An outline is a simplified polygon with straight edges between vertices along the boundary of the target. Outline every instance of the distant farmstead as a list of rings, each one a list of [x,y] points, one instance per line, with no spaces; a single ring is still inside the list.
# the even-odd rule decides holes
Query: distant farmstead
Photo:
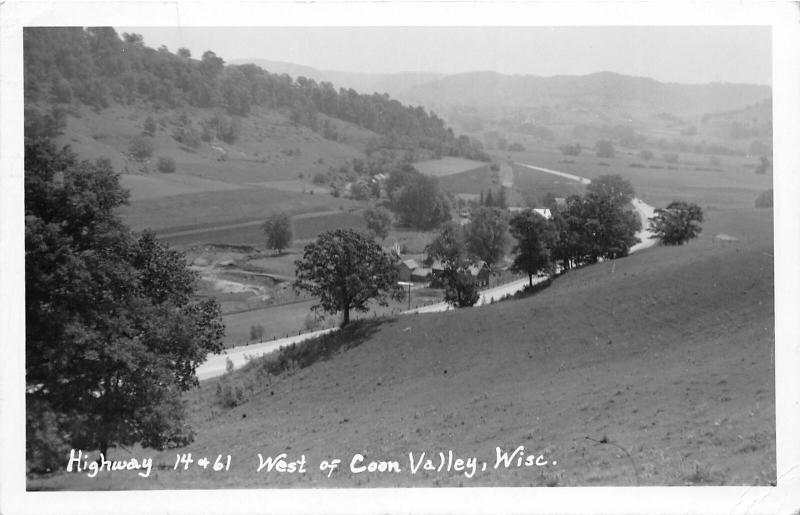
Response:
[[[530,208],[517,206],[513,206],[508,208],[509,211],[513,213],[517,213],[526,211],[530,209],[537,214],[548,220],[552,219],[552,214],[549,208]]]

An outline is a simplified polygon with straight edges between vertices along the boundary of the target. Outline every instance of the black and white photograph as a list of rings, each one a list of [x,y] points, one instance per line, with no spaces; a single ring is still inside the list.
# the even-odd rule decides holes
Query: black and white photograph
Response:
[[[298,494],[275,510],[350,512],[335,495],[370,495],[358,512],[538,511],[546,508],[519,504],[547,498],[550,512],[573,512],[575,492],[604,499],[595,509],[613,512],[615,492],[674,501],[680,506],[637,504],[626,511],[757,513],[800,510],[785,503],[787,477],[797,486],[797,359],[798,235],[796,169],[798,94],[790,53],[775,42],[796,39],[800,11],[790,3],[742,3],[735,9],[659,23],[657,1],[634,6],[642,16],[589,23],[544,5],[466,6],[387,4],[287,4],[291,14],[269,18],[280,6],[240,4],[220,19],[210,8],[153,3],[162,18],[83,11],[61,18],[13,5],[22,22],[4,30],[2,185],[4,266],[4,343],[15,380],[5,405],[4,434],[14,434],[16,464],[3,480],[33,502],[49,494],[91,500],[100,491],[139,500],[151,495],[208,496],[198,509],[240,510],[218,492],[234,489],[250,500]],[[442,499],[477,499],[509,491],[525,496],[507,505],[441,505]],[[301,493],[325,495],[327,505],[303,505]],[[47,506],[54,513],[80,512],[81,504]],[[512,15],[541,8],[542,21]],[[9,513],[32,510],[19,501]],[[498,16],[481,24],[481,11]],[[364,20],[346,17],[364,8]]]

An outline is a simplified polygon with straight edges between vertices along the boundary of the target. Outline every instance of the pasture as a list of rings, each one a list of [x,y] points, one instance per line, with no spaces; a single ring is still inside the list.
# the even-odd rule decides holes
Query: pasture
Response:
[[[209,192],[241,189],[241,187],[233,184],[181,174],[170,174],[155,173],[146,175],[126,174],[120,174],[121,185],[130,192],[130,202],[136,202],[151,199]]]
[[[488,164],[484,162],[455,157],[444,157],[440,159],[418,162],[413,165],[417,170],[424,174],[440,178],[482,168],[488,168]]]
[[[439,179],[439,185],[445,191],[455,194],[478,194],[482,191],[486,192],[491,189],[496,191],[501,187],[501,183],[497,175],[492,173],[488,165],[483,167],[460,173],[441,177]]]
[[[253,188],[210,192],[142,200],[120,209],[120,213],[128,224],[135,230],[141,230],[148,227],[159,232],[177,232],[185,230],[207,228],[219,225],[248,221],[265,219],[271,212],[285,212],[297,214],[349,207],[358,205],[350,200],[334,198],[328,195],[311,195],[257,187]]]
[[[758,160],[754,158],[731,157],[723,156],[719,166],[708,165],[708,156],[693,154],[682,154],[678,163],[668,164],[659,160],[643,161],[636,155],[629,155],[618,150],[615,158],[596,158],[594,150],[586,149],[578,156],[563,156],[556,148],[543,147],[523,153],[502,153],[503,158],[565,172],[591,179],[606,174],[618,174],[632,183],[639,198],[656,207],[663,207],[673,200],[684,200],[697,203],[705,208],[737,208],[752,207],[755,199],[761,191],[772,188],[772,175],[755,175]],[[551,188],[545,182],[563,181],[555,176],[547,180],[537,177],[542,173],[527,169],[522,172],[515,168],[515,188],[523,193],[532,188],[536,195],[543,195]],[[567,193],[569,186],[564,186],[563,193]]]

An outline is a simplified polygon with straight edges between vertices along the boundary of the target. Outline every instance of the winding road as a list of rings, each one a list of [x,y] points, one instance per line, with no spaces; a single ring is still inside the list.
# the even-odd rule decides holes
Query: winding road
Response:
[[[336,327],[261,343],[227,349],[221,354],[210,354],[205,362],[198,367],[196,373],[199,380],[205,380],[225,374],[228,358],[232,363],[234,369],[239,368],[245,364],[250,357],[257,357],[274,352],[282,347],[297,343],[329,333],[339,329]],[[631,253],[650,247],[657,242],[648,228],[648,219],[654,215],[654,208],[635,197],[631,202],[642,220],[642,229],[636,236],[642,241],[630,248]],[[487,305],[501,298],[515,293],[525,288],[529,283],[528,278],[524,278],[482,291],[475,307]],[[586,178],[567,173],[521,163],[514,163],[523,167],[573,180],[582,184],[590,184],[590,180]],[[422,314],[447,311],[454,308],[445,302],[434,304],[402,312],[402,315]],[[546,277],[537,277],[533,279],[534,285],[544,281]]]

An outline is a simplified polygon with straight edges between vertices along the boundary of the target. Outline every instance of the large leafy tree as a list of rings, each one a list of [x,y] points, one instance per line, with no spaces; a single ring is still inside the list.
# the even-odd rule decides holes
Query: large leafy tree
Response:
[[[312,309],[320,307],[330,313],[343,312],[342,326],[349,324],[351,311],[368,312],[370,300],[374,299],[382,306],[388,305],[387,297],[402,301],[405,292],[397,283],[396,257],[387,253],[372,239],[365,235],[350,229],[337,229],[321,233],[315,242],[306,245],[302,259],[296,261],[296,279],[293,287],[299,291],[305,291],[319,298],[319,302]]]
[[[527,273],[529,277],[529,284],[532,285],[532,277],[540,271],[550,269],[552,265],[551,258],[551,249],[556,242],[557,234],[552,222],[530,209],[514,214],[509,223],[511,235],[516,239],[516,244],[513,250],[515,257],[511,268],[514,271]]]
[[[470,223],[466,227],[466,240],[468,248],[472,254],[483,260],[490,267],[496,264],[504,255],[509,241],[508,234],[508,219],[505,211],[495,207],[479,207],[473,211]]]
[[[402,225],[423,230],[430,230],[449,220],[451,216],[450,211],[451,207],[448,197],[439,189],[438,181],[435,177],[431,177],[420,174],[414,175],[412,174],[407,184],[394,194],[393,201],[393,208],[398,214]]]
[[[674,201],[668,205],[666,209],[655,209],[655,216],[649,219],[650,229],[658,240],[667,245],[681,245],[698,236],[702,230],[703,214],[699,205],[680,201]]]
[[[641,222],[638,215],[628,205],[635,193],[630,183],[616,175],[608,175],[599,178],[590,183],[584,196],[574,195],[566,199],[566,206],[554,212],[554,224],[558,234],[556,245],[552,249],[554,259],[561,261],[564,268],[596,262],[600,259],[614,259],[628,255],[630,247],[639,241],[635,234],[641,229]]]
[[[453,221],[443,225],[438,235],[425,247],[428,262],[438,261],[442,267],[442,274],[440,278],[445,288],[445,301],[457,307],[468,307],[474,305],[479,299],[479,289],[476,278],[470,273],[470,268],[473,264],[473,258],[469,252],[463,227]]]
[[[392,221],[392,216],[390,212],[384,208],[379,206],[367,208],[363,214],[368,230],[377,238],[384,239],[388,236]]]
[[[218,305],[212,300],[198,301],[194,296],[195,274],[188,270],[183,256],[159,243],[152,233],[132,234],[114,212],[128,197],[107,161],[79,162],[68,149],[57,149],[51,142],[26,142],[25,157],[26,356],[27,408],[27,455],[30,470],[46,470],[63,461],[63,449],[70,446],[107,452],[108,446],[137,443],[156,448],[189,442],[193,434],[185,425],[181,393],[197,384],[195,369],[209,353],[219,351],[224,330]]]
[[[266,220],[262,227],[267,238],[267,247],[280,253],[289,246],[292,240],[292,235],[291,220],[288,214],[284,213],[274,213]]]
[[[588,252],[588,260],[595,263],[599,258],[610,259],[627,256],[631,246],[639,242],[636,234],[641,228],[641,221],[637,213],[628,205],[635,196],[635,191],[630,182],[615,174],[600,176],[589,184],[582,203],[577,206],[585,222],[584,231],[584,238]]]
[[[635,195],[635,191],[631,183],[617,174],[607,174],[592,180],[587,187],[587,198],[608,202],[616,206],[623,206],[631,202]]]

